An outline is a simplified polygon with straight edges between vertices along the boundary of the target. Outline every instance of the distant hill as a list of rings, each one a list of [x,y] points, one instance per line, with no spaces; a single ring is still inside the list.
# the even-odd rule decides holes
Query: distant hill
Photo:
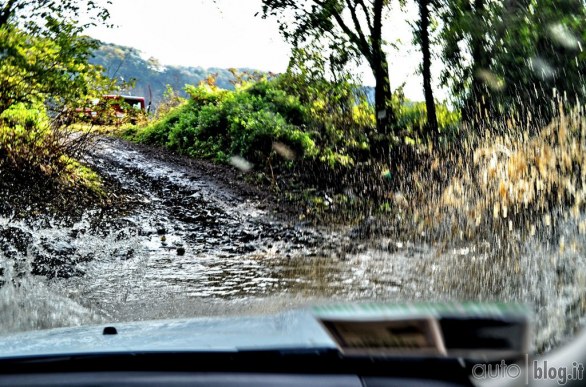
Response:
[[[122,90],[124,94],[143,96],[149,101],[149,85],[152,92],[152,103],[156,106],[161,100],[166,89],[166,85],[170,85],[184,95],[183,89],[186,84],[197,84],[212,74],[217,74],[216,82],[218,86],[227,89],[234,89],[231,82],[234,78],[228,69],[176,66],[164,66],[155,58],[145,58],[141,51],[134,48],[107,43],[101,43],[100,48],[96,50],[90,62],[105,67],[107,76],[128,81],[136,79],[135,87],[129,90]],[[240,68],[241,72],[252,72],[254,69]]]

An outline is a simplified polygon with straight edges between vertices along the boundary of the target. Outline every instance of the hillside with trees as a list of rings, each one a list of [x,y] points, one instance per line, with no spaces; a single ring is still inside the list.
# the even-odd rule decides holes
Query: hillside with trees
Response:
[[[121,90],[121,93],[133,95],[144,96],[148,101],[152,93],[152,102],[155,107],[161,102],[168,85],[180,95],[187,96],[183,89],[187,85],[196,85],[213,75],[218,86],[225,89],[233,89],[234,74],[228,69],[176,66],[163,65],[155,57],[145,58],[142,52],[134,48],[101,42],[97,42],[98,46],[92,53],[91,63],[103,67],[106,76],[129,84]],[[255,69],[239,68],[238,72],[254,73]]]

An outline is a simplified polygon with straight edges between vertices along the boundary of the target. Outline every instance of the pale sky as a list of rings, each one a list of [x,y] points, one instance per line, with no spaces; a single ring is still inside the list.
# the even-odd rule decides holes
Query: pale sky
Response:
[[[111,22],[118,26],[113,29],[98,27],[89,31],[90,35],[103,41],[133,47],[142,51],[146,57],[154,56],[164,65],[174,65],[229,68],[234,67],[247,67],[265,71],[282,72],[286,70],[290,49],[279,34],[277,23],[272,19],[264,20],[254,14],[262,10],[260,0],[165,0],[113,0],[110,8]],[[410,27],[404,21],[405,15],[397,10],[386,24],[386,40],[391,41],[401,40],[406,46],[399,52],[388,48],[392,87],[396,89],[401,83],[406,82],[405,92],[407,97],[414,100],[423,100],[423,95],[420,76],[414,73],[420,62],[420,53],[410,45],[412,38]],[[374,85],[374,80],[367,65],[360,69],[364,85]],[[437,90],[437,99],[446,97]],[[411,18],[415,16],[415,12],[409,12]]]

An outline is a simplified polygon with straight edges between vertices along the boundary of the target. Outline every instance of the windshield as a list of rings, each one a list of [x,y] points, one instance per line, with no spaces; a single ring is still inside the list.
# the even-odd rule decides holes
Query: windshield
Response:
[[[341,0],[95,1],[0,0],[0,334],[97,324],[211,316],[263,315],[302,307],[352,301],[493,301],[523,303],[534,313],[533,349],[546,352],[574,338],[586,313],[586,184],[586,127],[583,116],[586,6],[582,1],[367,1]]]

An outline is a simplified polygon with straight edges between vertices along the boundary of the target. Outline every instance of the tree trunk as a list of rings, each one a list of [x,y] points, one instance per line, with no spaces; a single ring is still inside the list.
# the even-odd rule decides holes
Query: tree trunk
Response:
[[[0,27],[2,27],[6,25],[12,14],[14,6],[15,5],[17,0],[9,0],[0,10]]]
[[[426,104],[427,122],[426,129],[433,139],[436,137],[438,132],[438,125],[435,104],[431,82],[431,59],[429,33],[429,0],[419,0],[420,24],[419,28],[420,36],[420,41],[423,59],[422,64],[422,74],[425,100]]]
[[[472,65],[473,72],[472,76],[471,93],[464,109],[463,116],[465,121],[481,123],[488,112],[489,114],[490,108],[489,97],[487,88],[483,81],[478,77],[478,72],[482,70],[488,70],[489,65],[486,50],[486,42],[483,33],[482,23],[484,23],[485,11],[485,0],[474,0],[472,11],[478,23],[477,30],[473,31],[471,43]]]
[[[375,105],[377,121],[377,133],[384,135],[388,135],[396,123],[396,118],[395,113],[391,104],[392,95],[388,71],[388,64],[386,58],[383,53],[382,57],[376,58],[374,59],[373,68],[373,72],[375,79]]]
[[[382,47],[382,15],[384,4],[384,0],[374,0],[373,7],[374,14],[373,21],[373,27],[371,36],[372,40],[372,48],[369,60],[375,79],[375,104],[377,121],[377,132],[382,135],[386,136],[396,125],[396,116],[391,104],[392,96],[389,75],[389,68],[385,52]]]

